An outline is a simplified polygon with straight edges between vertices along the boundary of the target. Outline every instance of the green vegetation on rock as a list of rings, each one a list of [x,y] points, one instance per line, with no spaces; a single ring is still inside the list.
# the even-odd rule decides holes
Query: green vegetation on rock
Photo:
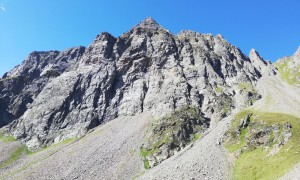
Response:
[[[174,154],[174,153],[179,151],[187,145],[195,141],[200,138],[203,131],[208,128],[208,123],[207,119],[200,115],[195,108],[189,107],[185,107],[171,114],[153,122],[150,127],[144,144],[141,146],[140,153],[144,163],[144,168],[148,169],[160,163]]]
[[[239,89],[243,91],[252,91],[253,89],[253,87],[251,83],[247,83],[243,82],[244,83],[239,83],[238,86]]]
[[[245,93],[247,96],[247,100],[246,104],[251,106],[252,105],[259,99],[261,98],[261,95],[259,94],[258,93],[254,86],[251,83],[247,82],[248,83],[242,82],[244,83],[240,83],[238,84],[238,88],[240,92],[241,93]]]
[[[144,166],[144,168],[148,170],[149,169],[151,168],[149,161],[150,160],[143,160]]]
[[[234,179],[276,179],[282,176],[296,164],[300,161],[299,151],[300,147],[300,118],[285,114],[277,113],[254,112],[249,110],[238,113],[230,129],[226,134],[227,138],[225,141],[225,147],[236,156],[236,160],[234,168]],[[247,115],[249,121],[243,124],[243,120],[247,120]]]
[[[219,93],[223,93],[224,91],[223,87],[219,86],[218,85],[215,89],[216,92]]]
[[[275,63],[275,65],[277,68],[280,75],[282,79],[292,85],[295,85],[300,84],[300,67],[292,67],[291,69],[288,64],[293,60],[289,57],[286,57],[286,58]]]

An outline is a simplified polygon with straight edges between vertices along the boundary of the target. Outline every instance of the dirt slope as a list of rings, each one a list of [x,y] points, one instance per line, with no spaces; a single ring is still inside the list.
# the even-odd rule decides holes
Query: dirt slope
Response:
[[[139,157],[139,147],[145,133],[147,123],[152,119],[152,116],[146,113],[133,117],[120,117],[94,130],[81,139],[74,142],[56,146],[26,157],[22,158],[10,167],[0,170],[1,179],[131,179],[136,175],[143,171],[143,165]]]

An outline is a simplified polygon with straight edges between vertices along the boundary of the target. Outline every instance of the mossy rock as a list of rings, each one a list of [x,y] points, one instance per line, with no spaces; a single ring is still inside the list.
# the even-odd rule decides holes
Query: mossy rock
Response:
[[[277,179],[282,176],[296,164],[300,162],[299,150],[300,138],[300,118],[295,117],[287,114],[277,113],[257,112],[250,110],[246,110],[237,114],[229,130],[226,134],[225,146],[229,151],[234,154],[236,158],[233,175],[234,175],[233,179]],[[246,126],[241,126],[243,119],[250,115],[249,122]]]
[[[245,82],[243,83],[239,83],[238,86],[239,93],[244,94],[247,98],[246,105],[250,106],[254,104],[257,100],[261,99],[262,97],[251,83],[249,82],[245,83]]]
[[[171,114],[153,122],[150,127],[145,142],[141,147],[140,153],[143,159],[145,167],[145,169],[147,165],[147,169],[157,165],[166,159],[170,157],[190,143],[200,138],[202,132],[204,132],[209,126],[209,120],[201,115],[195,108],[191,107],[185,107],[176,111]]]
[[[221,117],[222,118],[223,118],[229,115],[234,107],[234,100],[231,98],[233,97],[227,94],[223,93],[218,96],[217,95],[216,102],[217,100],[216,107],[215,111],[219,113]]]

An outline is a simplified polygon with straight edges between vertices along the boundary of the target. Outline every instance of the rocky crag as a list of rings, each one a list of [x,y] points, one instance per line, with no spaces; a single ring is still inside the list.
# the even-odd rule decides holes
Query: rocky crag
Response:
[[[300,84],[300,71],[299,73],[300,65],[300,46],[297,51],[291,56],[287,56],[278,60],[275,64],[276,66],[277,67],[282,79],[288,82],[289,84],[299,86]]]
[[[250,105],[261,97],[256,91],[254,87],[257,81],[263,76],[276,74],[276,68],[270,63],[263,60],[256,51],[252,50],[249,58],[236,47],[227,42],[221,35],[202,34],[190,31],[183,31],[176,35],[163,28],[151,18],[147,18],[127,32],[117,38],[107,33],[100,33],[89,47],[77,47],[62,51],[33,52],[25,59],[23,63],[5,74],[0,81],[0,126],[3,132],[10,134],[25,143],[32,150],[73,137],[80,137],[96,126],[121,116],[139,114],[145,112],[151,112],[153,116],[157,118],[186,106],[193,107],[199,114],[208,119],[220,119],[229,115],[233,109]]]

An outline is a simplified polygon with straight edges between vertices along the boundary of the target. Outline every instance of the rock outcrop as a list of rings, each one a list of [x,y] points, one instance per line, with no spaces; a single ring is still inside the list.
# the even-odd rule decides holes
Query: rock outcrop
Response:
[[[272,65],[270,61],[265,61],[255,49],[252,49],[250,52],[249,56],[252,63],[254,67],[256,67],[259,71],[261,73],[264,75],[274,75],[276,74],[276,70],[275,66]]]
[[[190,107],[184,107],[181,109],[176,111],[169,116],[164,117],[153,122],[151,124],[148,131],[145,142],[141,147],[141,155],[143,159],[145,168],[147,169],[158,165],[163,161],[177,153],[189,144],[199,139],[202,134],[209,127],[209,123],[207,119],[201,116],[194,108]]]
[[[227,138],[226,140],[228,144],[240,144],[236,150],[237,155],[239,155],[245,151],[251,151],[258,148],[262,147],[265,149],[273,149],[269,152],[272,154],[277,153],[281,147],[287,143],[291,139],[292,135],[292,126],[290,122],[276,123],[276,121],[270,125],[262,120],[257,121],[257,120],[253,122],[253,114],[251,113],[243,117],[240,121],[240,125],[236,127],[232,127],[226,134]]]
[[[161,116],[185,106],[192,106],[206,118],[217,117],[222,118],[228,115],[234,108],[249,105],[249,93],[240,90],[241,83],[254,85],[261,76],[272,74],[276,71],[269,63],[265,63],[256,52],[251,53],[250,58],[245,55],[236,47],[227,42],[221,35],[202,34],[190,31],[183,31],[176,36],[157,24],[152,18],[148,18],[116,39],[108,33],[99,34],[88,48],[81,47],[73,48],[65,51],[33,52],[23,63],[4,75],[0,82],[0,126],[2,130],[13,135],[24,142],[32,149],[37,149],[43,145],[48,145],[72,137],[84,135],[88,130],[97,126],[104,122],[123,115],[133,115],[148,111],[157,117]],[[253,96],[256,100],[260,96]]]
[[[299,72],[300,66],[300,47],[299,47],[293,56],[289,56],[279,59],[275,64],[282,79],[286,81],[290,84],[295,85],[300,85],[300,70]]]

